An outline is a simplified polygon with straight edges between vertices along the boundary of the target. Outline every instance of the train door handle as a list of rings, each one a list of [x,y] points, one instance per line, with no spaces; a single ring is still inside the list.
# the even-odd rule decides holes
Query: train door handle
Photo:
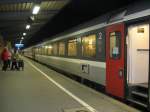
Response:
[[[119,78],[123,78],[124,74],[124,71],[121,67],[119,70],[119,75],[118,73],[119,77]]]

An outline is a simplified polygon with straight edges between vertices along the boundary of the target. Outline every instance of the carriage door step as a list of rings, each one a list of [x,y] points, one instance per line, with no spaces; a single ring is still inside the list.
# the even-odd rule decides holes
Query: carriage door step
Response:
[[[130,87],[130,96],[129,94],[130,98],[129,96],[128,101],[132,103],[143,107],[146,108],[148,107],[148,87],[143,84],[137,84],[139,85],[134,85]]]
[[[92,112],[85,107],[80,107],[82,108],[78,108],[68,109],[64,109],[63,112]]]

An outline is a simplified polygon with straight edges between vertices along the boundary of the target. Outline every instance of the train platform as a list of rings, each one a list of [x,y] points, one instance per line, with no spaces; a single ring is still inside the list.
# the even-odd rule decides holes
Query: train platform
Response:
[[[57,72],[45,66],[26,58],[23,58],[25,62],[25,67],[23,71],[1,71],[0,69],[0,112],[139,112],[139,111],[110,97],[94,90],[85,86]]]

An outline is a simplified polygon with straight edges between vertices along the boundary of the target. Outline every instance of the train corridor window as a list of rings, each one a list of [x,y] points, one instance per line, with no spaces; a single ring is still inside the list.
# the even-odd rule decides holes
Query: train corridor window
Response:
[[[47,55],[48,53],[48,46],[45,46],[44,49],[44,55]]]
[[[47,53],[48,55],[52,55],[52,47],[53,46],[49,45],[47,47]]]
[[[38,48],[35,48],[35,54],[38,54]]]
[[[58,53],[58,48],[57,43],[54,43],[53,46],[53,55],[57,55]]]
[[[96,35],[94,34],[84,37],[82,37],[82,56],[87,57],[95,57],[96,55]]]
[[[36,48],[38,49],[37,52],[39,55],[40,53],[40,48]]]
[[[59,42],[59,54],[60,56],[64,56],[65,54],[65,43],[63,42]]]
[[[43,45],[41,51],[42,51],[42,55],[45,55],[45,47]]]
[[[71,39],[73,40],[69,40],[68,43],[68,56],[76,56],[77,54],[77,39]]]
[[[42,55],[42,47],[40,47],[39,50],[39,54]]]
[[[120,57],[120,53],[121,55],[120,51],[121,53],[121,33],[119,32],[111,32],[110,35],[110,57],[114,59],[119,59]]]

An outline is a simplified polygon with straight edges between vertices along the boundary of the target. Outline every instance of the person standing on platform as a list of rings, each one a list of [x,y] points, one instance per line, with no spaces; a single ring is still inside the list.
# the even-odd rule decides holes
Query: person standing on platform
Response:
[[[7,48],[5,47],[1,54],[1,58],[3,62],[3,65],[2,70],[6,71],[8,66],[9,54],[9,52]]]
[[[12,55],[12,61],[11,70],[14,70],[14,68],[18,70],[19,70],[18,63],[17,64],[19,57],[19,55],[17,51],[15,50],[13,54]]]
[[[9,69],[11,66],[11,59],[12,55],[10,51],[9,53],[8,58],[8,65]]]

